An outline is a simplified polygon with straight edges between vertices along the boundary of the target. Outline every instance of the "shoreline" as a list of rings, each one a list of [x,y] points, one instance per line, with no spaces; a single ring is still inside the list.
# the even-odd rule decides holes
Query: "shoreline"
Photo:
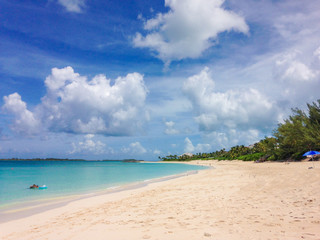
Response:
[[[44,198],[39,200],[32,200],[25,202],[22,201],[6,204],[0,207],[0,224],[10,221],[28,217],[37,214],[50,210],[64,206],[75,201],[86,199],[94,197],[117,193],[118,192],[131,190],[145,187],[149,185],[154,183],[167,181],[173,179],[199,173],[197,172],[203,170],[193,170],[182,173],[160,177],[156,178],[148,179],[141,181],[135,182],[109,187],[105,189],[102,189],[91,192],[83,193],[78,193],[61,196],[57,196]]]
[[[315,168],[309,169],[313,164],[308,162],[276,163],[269,162],[263,163],[258,163],[234,161],[210,161],[195,161],[186,163],[211,165],[215,168],[202,170],[195,174],[160,182],[156,182],[143,187],[114,193],[96,196],[71,202],[64,206],[23,218],[0,224],[1,231],[0,238],[5,240],[14,239],[106,239],[128,239],[129,235],[131,240],[152,239],[166,240],[173,239],[284,239],[320,239],[320,162],[314,162]]]

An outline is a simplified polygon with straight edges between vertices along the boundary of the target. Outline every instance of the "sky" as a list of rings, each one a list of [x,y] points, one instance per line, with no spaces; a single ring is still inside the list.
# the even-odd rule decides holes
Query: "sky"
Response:
[[[148,1],[138,0],[42,0],[0,0],[0,158],[78,158],[92,160],[132,158],[155,161],[158,157],[186,153],[210,152],[238,145],[248,146],[272,134],[277,125],[289,116],[292,108],[306,109],[306,104],[320,99],[320,5],[318,0],[152,0]]]

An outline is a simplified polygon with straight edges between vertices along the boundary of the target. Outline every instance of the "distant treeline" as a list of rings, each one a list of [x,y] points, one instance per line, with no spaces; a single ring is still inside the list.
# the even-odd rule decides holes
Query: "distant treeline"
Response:
[[[288,160],[301,160],[305,152],[312,150],[320,150],[320,99],[311,104],[307,104],[307,113],[297,108],[292,109],[292,115],[282,123],[278,124],[278,127],[273,132],[273,137],[266,137],[258,142],[248,147],[241,145],[233,146],[228,152],[224,149],[209,153],[198,153],[192,156],[184,155],[179,156],[175,155],[171,155],[164,157],[159,157],[160,160],[169,161],[182,161],[202,159],[234,160],[235,159],[247,161],[251,161],[258,160],[263,161],[267,160],[271,161]]]

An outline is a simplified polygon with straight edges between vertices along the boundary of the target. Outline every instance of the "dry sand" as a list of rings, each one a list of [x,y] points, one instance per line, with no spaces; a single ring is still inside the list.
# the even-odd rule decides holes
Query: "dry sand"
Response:
[[[218,240],[233,239],[320,239],[320,162],[315,162],[315,168],[308,169],[314,165],[310,162],[289,163],[259,163],[232,161],[203,161],[199,163],[211,165],[216,169],[203,170],[196,174],[151,184],[146,187],[93,197],[71,202],[67,205],[24,218],[7,222],[0,224],[0,239],[50,239],[54,240],[67,239],[100,239],[117,240],[154,239],[187,240],[214,239]]]

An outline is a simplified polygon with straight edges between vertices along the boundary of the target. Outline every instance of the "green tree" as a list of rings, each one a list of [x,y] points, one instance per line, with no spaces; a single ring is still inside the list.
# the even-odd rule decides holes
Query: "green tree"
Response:
[[[294,114],[287,119],[283,122],[285,123],[279,124],[278,128],[274,131],[274,135],[276,138],[278,143],[278,147],[276,150],[276,155],[281,159],[289,159],[287,158],[297,159],[301,158],[303,153],[307,150],[311,143],[308,139],[307,134],[308,136],[307,128],[308,118],[306,114],[301,110],[296,108],[292,110]]]
[[[320,149],[320,99],[311,104],[307,104],[308,108],[308,119],[306,123],[305,138],[307,139],[305,139],[308,145],[308,150]]]

